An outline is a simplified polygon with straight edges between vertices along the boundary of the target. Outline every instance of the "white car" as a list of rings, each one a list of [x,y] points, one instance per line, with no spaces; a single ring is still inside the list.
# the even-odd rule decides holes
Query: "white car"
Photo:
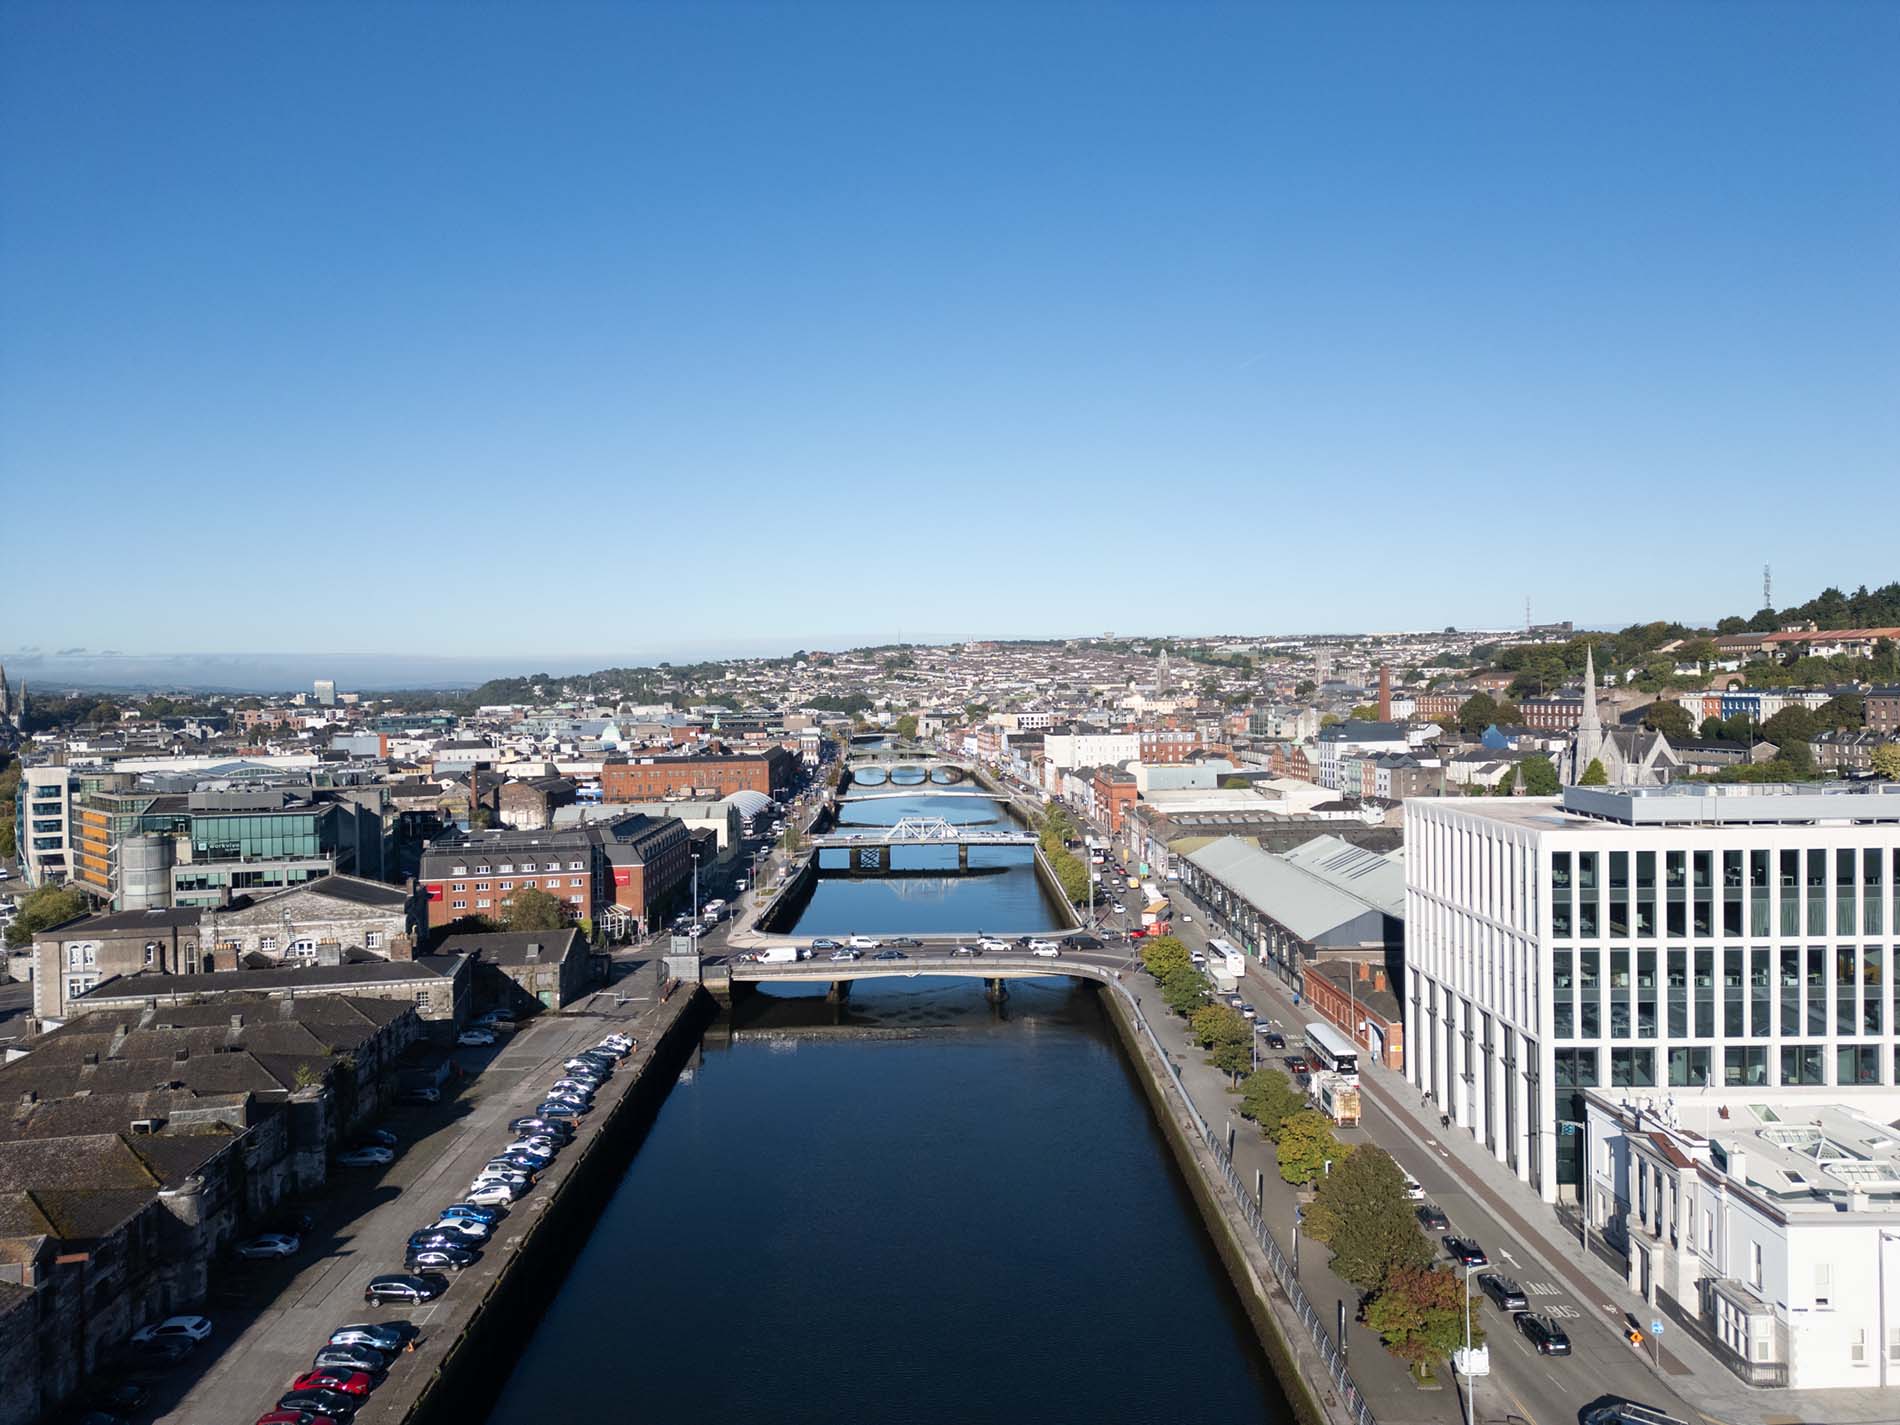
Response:
[[[364,1167],[383,1166],[393,1163],[396,1155],[390,1148],[378,1146],[362,1146],[345,1151],[338,1156],[337,1161],[340,1166],[349,1167]]]
[[[249,1239],[236,1246],[235,1253],[238,1257],[248,1260],[262,1260],[291,1257],[300,1249],[300,1240],[296,1235],[280,1233],[267,1233]]]
[[[496,1042],[496,1034],[484,1029],[468,1029],[459,1034],[456,1042],[461,1047],[482,1047],[492,1045]]]
[[[1184,912],[1180,914],[1179,919],[1184,923],[1193,923],[1193,916],[1188,913]]]
[[[1055,942],[1046,940],[1032,940],[1028,948],[1030,955],[1040,958],[1057,958],[1060,954],[1060,948]]]
[[[486,1241],[492,1233],[492,1227],[473,1219],[457,1218],[445,1218],[435,1223],[428,1230],[433,1231],[454,1232],[464,1237],[477,1241]]]
[[[208,1338],[213,1328],[210,1319],[199,1315],[178,1315],[142,1328],[133,1334],[132,1341],[138,1344],[170,1340],[188,1341],[195,1344]]]
[[[1113,902],[1110,907],[1115,914],[1126,914],[1126,905],[1121,902]]]
[[[1423,1202],[1426,1196],[1425,1191],[1421,1183],[1407,1171],[1402,1170],[1404,1174],[1404,1194],[1406,1201]]]
[[[847,941],[847,946],[862,950],[875,950],[881,948],[883,943],[879,938],[873,936],[851,935]]]
[[[517,1189],[512,1185],[496,1179],[478,1179],[464,1196],[464,1200],[476,1206],[493,1207],[505,1207],[510,1205],[522,1195],[525,1189]]]
[[[976,942],[978,949],[991,953],[1006,953],[1010,948],[1007,942],[991,937],[981,937]]]

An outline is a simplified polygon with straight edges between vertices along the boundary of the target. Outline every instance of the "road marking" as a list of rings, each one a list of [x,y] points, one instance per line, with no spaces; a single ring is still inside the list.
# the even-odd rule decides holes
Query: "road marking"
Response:
[[[1519,1268],[1519,1264],[1512,1253],[1507,1250],[1500,1250],[1499,1255],[1502,1259],[1514,1268]]]
[[[1525,1290],[1534,1295],[1554,1295],[1559,1294],[1559,1288],[1550,1282],[1537,1281],[1524,1284]]]

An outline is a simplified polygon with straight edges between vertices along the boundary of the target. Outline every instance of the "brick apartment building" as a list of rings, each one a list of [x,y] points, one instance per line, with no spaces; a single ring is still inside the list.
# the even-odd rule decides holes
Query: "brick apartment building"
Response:
[[[1871,687],[1865,695],[1865,725],[1868,730],[1890,734],[1900,733],[1900,686]]]
[[[692,834],[685,822],[673,817],[655,817],[637,813],[594,828],[602,834],[611,883],[604,898],[633,918],[639,933],[646,933],[689,877],[692,865]]]
[[[758,753],[733,753],[721,752],[640,756],[604,763],[601,775],[603,798],[609,802],[636,802],[701,791],[723,796],[750,789],[776,799],[790,788],[799,770],[799,758],[781,747],[773,747]]]
[[[590,829],[534,831],[495,829],[444,838],[423,850],[418,880],[426,898],[429,927],[433,929],[472,915],[501,919],[514,892],[534,886],[557,898],[571,919],[591,919],[611,882],[602,842]]]
[[[1455,718],[1460,708],[1471,694],[1465,693],[1439,692],[1427,692],[1416,695],[1411,721],[1432,722],[1446,725]]]
[[[1140,729],[1140,760],[1146,764],[1177,764],[1186,760],[1202,743],[1198,733],[1191,729],[1161,727]]]
[[[1525,699],[1520,703],[1522,725],[1542,730],[1571,732],[1576,730],[1582,720],[1584,700],[1580,694]]]

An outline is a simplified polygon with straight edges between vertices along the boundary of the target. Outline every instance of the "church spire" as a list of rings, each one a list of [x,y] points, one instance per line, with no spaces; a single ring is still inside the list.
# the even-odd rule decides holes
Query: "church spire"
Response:
[[[1576,751],[1574,756],[1575,776],[1580,779],[1592,760],[1599,757],[1602,745],[1602,734],[1597,702],[1597,688],[1594,670],[1593,643],[1586,646],[1586,666],[1584,674],[1583,704],[1576,737]]]

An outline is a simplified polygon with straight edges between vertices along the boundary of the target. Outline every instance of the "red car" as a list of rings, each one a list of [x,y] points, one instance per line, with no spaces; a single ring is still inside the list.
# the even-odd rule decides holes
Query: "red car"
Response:
[[[336,1425],[330,1417],[316,1415],[306,1412],[287,1410],[275,1410],[262,1416],[256,1421],[254,1425]]]
[[[289,1389],[296,1391],[327,1389],[353,1396],[366,1396],[373,1387],[375,1381],[368,1373],[335,1367],[313,1369],[295,1379]]]

